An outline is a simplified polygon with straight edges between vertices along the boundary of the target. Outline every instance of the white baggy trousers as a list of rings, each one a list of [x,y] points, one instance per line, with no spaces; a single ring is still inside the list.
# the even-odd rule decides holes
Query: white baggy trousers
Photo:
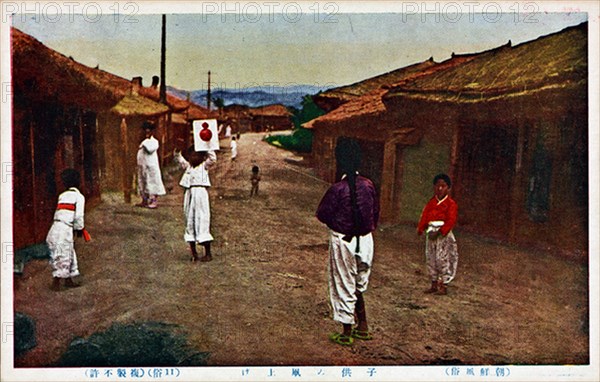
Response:
[[[371,233],[360,237],[359,245],[359,252],[356,252],[357,237],[353,237],[349,243],[343,240],[344,235],[334,231],[330,231],[329,256],[329,290],[330,300],[333,311],[333,319],[343,324],[355,324],[354,310],[357,299],[356,292],[364,293],[367,289],[370,274],[372,265],[374,248],[373,238]]]

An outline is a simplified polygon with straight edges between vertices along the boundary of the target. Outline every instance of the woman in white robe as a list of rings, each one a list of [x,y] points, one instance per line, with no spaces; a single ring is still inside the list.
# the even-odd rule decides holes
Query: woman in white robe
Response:
[[[137,206],[152,208],[157,208],[157,197],[160,195],[165,195],[166,191],[163,182],[159,162],[158,153],[159,143],[157,139],[152,136],[152,125],[145,124],[146,139],[141,142],[137,154],[138,178],[138,190],[143,200]]]

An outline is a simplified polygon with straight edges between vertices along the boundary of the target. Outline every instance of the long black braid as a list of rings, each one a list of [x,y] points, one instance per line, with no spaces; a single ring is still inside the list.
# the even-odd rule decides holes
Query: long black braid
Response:
[[[336,151],[336,159],[342,173],[342,174],[346,174],[346,181],[348,182],[350,193],[353,218],[354,227],[352,235],[345,235],[344,240],[350,241],[352,236],[357,237],[357,242],[355,251],[356,253],[360,252],[360,237],[356,232],[361,225],[362,221],[358,208],[356,188],[356,183],[357,171],[361,162],[361,150],[357,141],[346,137],[340,137],[337,142]]]

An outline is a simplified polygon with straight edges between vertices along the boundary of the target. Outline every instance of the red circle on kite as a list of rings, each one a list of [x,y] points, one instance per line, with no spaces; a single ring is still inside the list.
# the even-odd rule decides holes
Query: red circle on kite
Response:
[[[206,142],[210,141],[212,137],[212,133],[209,128],[209,124],[205,121],[202,125],[202,129],[199,134],[201,139],[202,140]]]

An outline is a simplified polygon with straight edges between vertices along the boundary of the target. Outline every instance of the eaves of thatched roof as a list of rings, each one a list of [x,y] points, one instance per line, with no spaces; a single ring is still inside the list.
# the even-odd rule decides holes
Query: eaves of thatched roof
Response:
[[[503,50],[481,54],[476,59],[457,67],[396,86],[384,98],[384,102],[392,102],[396,99],[408,98],[439,102],[465,102],[469,103],[518,97],[546,90],[576,88],[585,89],[588,74],[587,57],[588,40],[587,35],[587,21],[577,26],[567,28],[559,32]]]
[[[421,71],[415,71],[415,65],[411,66],[411,70],[398,77],[390,77],[390,79],[396,78],[395,82],[384,83],[380,81],[383,77],[379,76],[379,82],[381,86],[359,97],[358,96],[329,113],[303,124],[303,127],[311,129],[332,124],[347,123],[352,127],[351,120],[359,117],[364,120],[375,117],[386,111],[386,107],[381,99],[388,91],[392,87],[407,83],[416,79],[432,75],[434,74],[465,63],[475,58],[478,54],[467,54],[465,55],[454,55],[448,60],[438,63],[431,61],[426,61],[429,65],[421,65]]]
[[[139,95],[129,94],[124,97],[114,106],[109,110],[113,113],[121,117],[142,116],[151,117],[163,114],[169,111],[169,107],[165,105],[157,103],[145,97]]]
[[[167,112],[168,108],[143,96],[132,94],[132,85],[130,81],[97,68],[88,67],[47,47],[39,41],[15,28],[11,28],[12,56],[12,78],[14,86],[27,94],[23,94],[33,102],[38,98],[45,101],[52,100],[69,105],[75,105],[99,112],[106,111],[113,111],[122,116],[130,115],[154,116]]]
[[[188,121],[207,119],[213,119],[217,118],[218,114],[214,111],[209,110],[205,108],[194,103],[190,103],[189,107],[184,115]]]
[[[167,92],[166,94],[166,103],[169,107],[172,112],[182,112],[186,110],[192,103]],[[156,102],[160,102],[160,91],[158,88],[148,87],[139,87],[139,94],[152,100]]]
[[[437,64],[431,59],[422,62],[398,69],[348,85],[330,89],[312,96],[314,102],[323,109],[327,111],[333,110],[343,104],[380,88],[384,86],[396,83],[412,75]]]
[[[262,107],[255,108],[251,108],[249,112],[254,117],[289,117],[292,115],[289,111],[284,105],[278,104],[271,105],[267,105]]]

